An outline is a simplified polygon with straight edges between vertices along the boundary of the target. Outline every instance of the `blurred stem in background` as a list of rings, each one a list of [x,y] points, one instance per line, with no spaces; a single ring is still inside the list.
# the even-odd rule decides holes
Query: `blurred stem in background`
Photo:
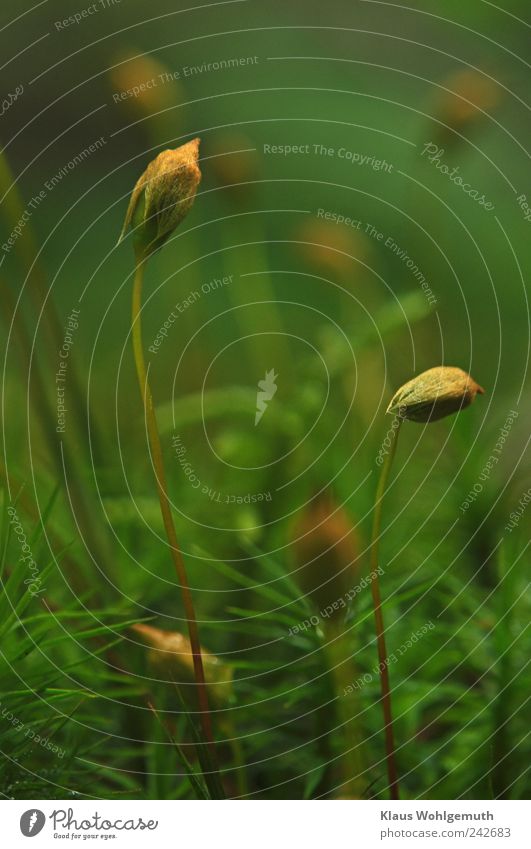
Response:
[[[498,559],[498,585],[495,597],[497,603],[496,620],[493,643],[496,654],[496,677],[497,689],[493,706],[493,722],[492,763],[490,778],[492,798],[500,799],[509,798],[508,793],[515,776],[511,756],[512,749],[509,738],[509,731],[513,708],[512,689],[511,685],[513,677],[511,628],[514,608],[512,570],[507,569],[504,547],[502,543],[499,548]]]
[[[235,324],[250,354],[250,366],[254,380],[272,368],[278,369],[280,365],[290,360],[288,338],[283,332],[283,321],[269,272],[270,265],[266,252],[267,240],[262,223],[265,213],[260,209],[261,200],[255,189],[262,175],[254,140],[241,131],[231,130],[220,135],[212,144],[208,167],[220,186],[226,214],[221,221],[220,232],[227,277],[232,274],[233,280],[227,288]],[[252,283],[246,275],[252,276]]]
[[[229,246],[225,254],[229,266],[226,273],[232,273],[234,280],[227,288],[236,324],[239,332],[250,352],[253,374],[261,377],[265,371],[274,367],[277,371],[282,364],[290,362],[288,338],[283,332],[283,325],[278,304],[267,269],[268,263],[264,248],[264,235],[258,226],[255,214],[243,214],[238,216],[237,229],[237,246],[233,247],[235,223],[232,216],[228,220],[228,226],[224,234],[223,244]],[[240,287],[247,286],[249,294],[242,298]],[[245,275],[252,275],[252,281]]]
[[[58,315],[48,286],[46,273],[43,269],[39,256],[37,240],[30,222],[27,218],[27,209],[20,194],[5,153],[0,151],[0,194],[3,198],[1,205],[6,223],[11,233],[24,220],[24,233],[14,242],[14,247],[26,276],[29,292],[39,321],[43,315],[49,355],[53,372],[55,375],[59,353],[65,334],[65,329]],[[85,407],[81,383],[75,365],[74,359],[69,359],[69,395],[72,400],[72,408],[81,437],[81,451],[86,443],[85,434],[87,429],[89,412]],[[97,465],[100,461],[102,456],[102,446],[101,435],[96,422],[92,421],[91,446]]]
[[[87,494],[89,490],[84,484],[83,468],[77,450],[72,450],[67,432],[61,436],[57,435],[53,422],[57,418],[46,390],[38,358],[31,356],[32,344],[19,306],[17,310],[14,297],[6,281],[0,278],[0,288],[5,308],[4,314],[9,333],[13,329],[19,351],[23,378],[28,381],[28,391],[59,481],[64,481],[64,487],[75,524],[83,539],[85,546],[91,557],[95,558],[100,567],[109,565],[111,561],[109,548],[94,519],[94,504]],[[94,592],[94,576],[91,569],[85,574],[86,585]],[[77,573],[69,575],[74,585],[79,584]]]
[[[292,530],[292,541],[295,563],[294,577],[305,597],[319,614],[316,618],[320,623],[320,645],[333,697],[317,711],[318,736],[326,735],[327,751],[323,745],[321,756],[339,765],[340,780],[333,779],[334,786],[339,788],[342,797],[363,798],[366,790],[361,744],[360,711],[353,684],[358,676],[349,646],[350,629],[345,630],[343,610],[347,607],[347,600],[360,577],[360,553],[361,547],[356,528],[344,507],[337,503],[330,492],[318,492],[305,506],[295,521]]]
[[[322,644],[328,670],[333,683],[334,699],[332,711],[333,715],[329,723],[329,733],[341,741],[341,747],[338,755],[341,767],[341,778],[338,789],[342,798],[357,799],[365,798],[367,784],[365,775],[360,718],[360,706],[352,686],[358,676],[356,666],[349,651],[348,641],[342,621],[332,621],[323,622],[324,639]]]

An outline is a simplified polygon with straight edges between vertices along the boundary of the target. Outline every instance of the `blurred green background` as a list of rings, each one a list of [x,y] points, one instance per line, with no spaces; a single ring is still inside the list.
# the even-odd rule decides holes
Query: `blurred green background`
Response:
[[[376,661],[368,588],[351,607],[339,639],[317,628],[287,639],[287,629],[312,613],[314,600],[297,589],[297,515],[312,523],[311,499],[323,491],[349,524],[356,560],[353,582],[366,572],[378,453],[392,420],[384,414],[393,392],[413,375],[438,364],[461,366],[486,389],[470,410],[431,426],[404,425],[392,484],[386,501],[381,555],[389,651],[430,620],[436,627],[391,670],[403,798],[522,797],[526,792],[526,730],[529,515],[524,512],[512,531],[506,527],[529,487],[529,227],[519,197],[529,190],[529,7],[521,0],[498,7],[487,2],[333,3],[227,2],[190,9],[187,4],[131,0],[81,5],[53,0],[31,11],[6,1],[1,12],[4,96],[24,88],[2,116],[2,244],[25,212],[28,220],[0,267],[6,299],[2,329],[4,504],[14,503],[41,569],[50,564],[44,595],[29,598],[6,508],[4,512],[4,708],[59,741],[68,754],[60,760],[2,722],[4,795],[178,798],[195,794],[170,737],[191,742],[184,708],[165,674],[160,682],[130,624],[142,621],[169,632],[186,628],[163,533],[131,350],[130,319],[133,255],[130,240],[117,244],[131,189],[154,155],[199,135],[202,181],[192,212],[147,268],[143,330],[175,517],[192,584],[203,643],[231,666],[231,700],[215,711],[225,789],[232,796],[303,798],[342,796],[344,754],[359,736],[365,741],[366,795],[386,796],[378,681],[364,686],[354,713],[337,728],[326,707],[342,703],[330,679],[329,644],[340,645],[339,665],[366,673]],[[80,310],[67,364],[65,434],[55,432],[56,377],[67,321],[74,308]],[[485,210],[422,153],[427,144],[493,205]],[[257,384],[273,368],[279,389],[258,426],[254,426]],[[514,411],[496,466],[483,471]],[[153,345],[173,309],[179,317]],[[185,462],[175,452],[176,435],[185,447]],[[355,227],[336,222],[339,215],[359,223]]]

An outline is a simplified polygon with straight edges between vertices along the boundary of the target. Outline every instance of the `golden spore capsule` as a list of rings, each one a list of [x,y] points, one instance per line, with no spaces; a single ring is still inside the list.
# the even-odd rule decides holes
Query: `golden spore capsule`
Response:
[[[478,393],[483,394],[484,390],[469,374],[457,367],[440,366],[427,370],[403,385],[395,394],[386,412],[397,415],[404,419],[422,423],[436,421],[454,413],[470,405]]]

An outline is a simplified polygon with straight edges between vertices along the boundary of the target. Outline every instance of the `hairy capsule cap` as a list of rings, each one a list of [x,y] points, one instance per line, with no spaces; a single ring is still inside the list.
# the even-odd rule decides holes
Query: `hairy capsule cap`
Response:
[[[442,366],[430,369],[422,373],[405,384],[396,392],[388,408],[386,413],[396,414],[405,419],[418,422],[431,422],[448,416],[470,405],[478,393],[483,394],[485,390],[475,382],[469,374],[457,367],[446,367]]]
[[[335,505],[330,496],[318,496],[300,513],[292,529],[295,566],[294,576],[301,589],[324,618],[339,618],[345,614],[350,591],[356,584],[359,571],[359,558],[360,546],[357,532],[344,509]]]
[[[194,671],[193,656],[190,641],[182,634],[178,632],[171,632],[156,628],[146,624],[136,624],[131,627],[140,637],[145,644],[150,647],[149,659],[152,664],[177,683],[194,683]],[[230,697],[232,688],[233,668],[215,655],[202,648],[201,652],[206,680],[208,687],[209,693],[218,703],[226,702]]]
[[[132,229],[135,249],[138,257],[144,259],[161,247],[189,212],[192,206],[201,178],[201,174],[198,164],[198,152],[200,140],[197,138],[175,149],[163,151],[152,161],[137,182],[133,189],[119,242],[123,239],[130,227]]]

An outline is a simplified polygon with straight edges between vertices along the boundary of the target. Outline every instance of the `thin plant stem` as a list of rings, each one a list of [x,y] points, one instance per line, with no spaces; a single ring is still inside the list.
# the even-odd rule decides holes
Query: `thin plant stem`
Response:
[[[256,216],[243,214],[237,220],[239,246],[231,249],[226,260],[235,271],[235,281],[227,287],[228,297],[234,312],[234,317],[238,330],[249,346],[250,366],[254,372],[260,374],[273,363],[289,363],[291,359],[287,337],[283,331],[284,325],[270,277],[266,271],[268,264],[264,251],[265,235],[255,221]],[[247,297],[243,298],[237,282],[248,269],[260,270],[264,269],[263,273],[256,273],[253,277],[252,298]],[[267,329],[266,333],[258,332],[257,314],[260,320],[260,326]],[[228,231],[224,242],[231,246],[232,240]],[[246,305],[250,300],[259,304],[253,308]],[[233,226],[232,218],[228,221]]]
[[[231,771],[234,772],[238,798],[242,798],[246,797],[249,791],[246,769],[246,763],[244,751],[241,741],[237,734],[233,717],[229,713],[223,721],[223,729],[226,735],[231,750],[233,761],[233,766]]]
[[[154,468],[159,502],[165,530],[181,590],[192,653],[202,732],[210,751],[212,761],[215,766],[213,732],[196,617],[184,562],[178,543],[168,495],[161,443],[143,351],[141,322],[142,291],[145,262],[137,257],[135,265],[135,272],[132,301],[132,336],[135,364],[145,412],[148,436]]]
[[[391,446],[382,466],[376,493],[370,551],[370,567],[373,578],[371,585],[375,621],[379,666],[385,733],[385,747],[389,787],[391,798],[395,800],[399,799],[398,775],[396,766],[394,737],[392,719],[391,698],[383,616],[379,581],[378,566],[379,542],[381,530],[382,506],[389,476],[396,450],[402,418],[398,417],[398,426],[392,429]]]

